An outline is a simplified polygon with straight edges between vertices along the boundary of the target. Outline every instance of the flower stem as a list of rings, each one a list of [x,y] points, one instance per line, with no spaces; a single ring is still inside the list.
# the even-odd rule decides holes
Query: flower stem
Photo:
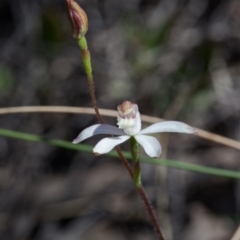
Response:
[[[85,37],[84,36],[80,38],[78,38],[78,44],[81,50],[82,56],[82,58],[84,66],[88,81],[90,95],[92,104],[99,122],[103,125],[104,121],[100,113],[98,108],[96,99],[95,92],[93,77],[92,73],[91,56],[89,51],[88,48],[87,42]],[[133,172],[130,165],[126,159],[123,155],[119,146],[118,146],[115,148],[123,164],[129,173],[132,178],[133,178]]]
[[[151,204],[147,197],[147,196],[141,183],[141,174],[139,158],[139,147],[137,142],[134,138],[130,138],[134,140],[137,144],[133,143],[136,146],[133,148],[135,156],[134,155],[137,160],[134,164],[134,169],[133,171],[131,167],[127,160],[123,155],[121,150],[119,146],[115,147],[116,150],[121,161],[125,167],[132,179],[133,179],[136,186],[138,192],[142,200],[143,201],[147,211],[156,233],[157,233],[159,240],[164,240],[160,229],[158,224],[157,219]],[[103,125],[104,121],[99,111],[96,100],[94,84],[92,72],[91,59],[90,53],[88,49],[86,38],[84,36],[79,38],[78,39],[78,44],[81,50],[83,62],[88,81],[89,88],[91,100],[94,109],[99,122]]]
[[[141,173],[139,157],[139,145],[138,143],[133,136],[130,139],[130,141],[132,157],[134,164],[134,168],[133,173],[134,171],[134,178],[133,176],[134,182],[137,188],[141,186]]]
[[[130,142],[132,157],[134,164],[134,168],[133,173],[134,171],[134,175],[133,179],[136,186],[137,190],[143,201],[146,208],[151,221],[153,225],[154,229],[157,234],[159,239],[162,240],[164,240],[163,236],[158,223],[155,212],[154,211],[152,205],[149,200],[142,185],[141,178],[141,171],[139,157],[140,159],[139,149],[139,145],[135,138],[131,136],[130,141]]]
[[[92,105],[94,109],[99,122],[103,124],[104,122],[104,121],[101,115],[97,106],[97,103],[95,94],[95,90],[92,72],[91,58],[90,51],[89,53],[87,42],[85,36],[78,38],[78,44],[81,50],[82,55],[82,59],[87,77],[88,81],[89,89]]]
[[[141,197],[142,201],[143,201],[149,216],[155,231],[157,235],[159,240],[164,240],[164,238],[162,234],[161,230],[159,226],[157,218],[152,206],[148,198],[142,185],[137,187],[138,192]]]
[[[99,122],[102,124],[104,123],[104,120],[101,115],[98,108],[96,99],[95,92],[93,77],[92,73],[91,56],[89,51],[88,48],[87,42],[85,36],[78,38],[78,44],[81,50],[84,67],[87,76],[88,82],[90,95],[92,104]],[[132,178],[133,178],[133,171],[130,165],[126,159],[123,155],[119,146],[115,147],[115,148],[118,154],[118,155],[122,162],[125,167]]]

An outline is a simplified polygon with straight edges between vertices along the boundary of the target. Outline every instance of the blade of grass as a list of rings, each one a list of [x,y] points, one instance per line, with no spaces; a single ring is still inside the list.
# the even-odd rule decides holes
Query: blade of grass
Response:
[[[142,162],[158,165],[161,165],[178,169],[200,173],[212,175],[231,178],[240,179],[240,172],[209,167],[186,163],[171,160],[161,159],[153,159],[146,156],[141,156],[140,158]],[[55,139],[51,139],[46,137],[30,134],[0,128],[0,136],[11,138],[28,141],[37,142],[43,142],[50,145],[78,151],[92,152],[93,147],[89,145],[83,144],[76,145],[71,143],[71,142],[60,140]],[[107,154],[108,156],[117,157],[117,153],[115,151],[111,151],[111,152]],[[131,154],[127,152],[123,152],[125,157],[130,160],[131,158]]]

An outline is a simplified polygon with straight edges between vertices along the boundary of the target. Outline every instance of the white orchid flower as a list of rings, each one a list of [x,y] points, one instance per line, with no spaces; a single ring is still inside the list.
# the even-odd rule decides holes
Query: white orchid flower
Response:
[[[126,101],[117,107],[118,111],[118,115],[117,119],[119,128],[111,125],[105,124],[99,124],[93,125],[85,129],[74,139],[73,143],[78,143],[88,138],[96,135],[101,134],[113,135],[113,137],[108,137],[104,138],[97,143],[93,150],[96,155],[98,155],[110,152],[114,147],[128,140],[129,138],[134,137],[137,142],[143,147],[147,155],[151,157],[155,157],[159,158],[161,154],[161,146],[158,140],[154,137],[145,135],[148,134],[166,132],[174,132],[192,134],[197,132],[193,128],[186,124],[181,122],[175,121],[165,121],[153,124],[146,128],[141,130],[141,119],[140,114],[138,110],[138,105],[130,102]]]

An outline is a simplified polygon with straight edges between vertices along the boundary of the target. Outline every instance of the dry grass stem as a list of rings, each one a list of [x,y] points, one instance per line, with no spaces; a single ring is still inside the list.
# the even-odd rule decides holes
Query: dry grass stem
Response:
[[[230,240],[240,240],[240,225],[239,225],[236,231]]]
[[[93,114],[94,116],[95,112],[94,109],[90,108],[80,107],[56,106],[23,106],[21,107],[14,107],[0,108],[0,115],[7,114],[25,113],[34,112],[39,112],[60,113],[84,114]],[[240,142],[220,135],[216,134],[197,128],[195,128],[197,132],[199,137],[233,148],[240,150]],[[147,123],[155,123],[160,121],[164,121],[164,119],[156,117],[152,117],[147,115],[143,115],[141,114],[142,121],[146,122]],[[101,115],[109,117],[116,117],[117,115],[117,111],[113,110],[103,109],[99,109]]]

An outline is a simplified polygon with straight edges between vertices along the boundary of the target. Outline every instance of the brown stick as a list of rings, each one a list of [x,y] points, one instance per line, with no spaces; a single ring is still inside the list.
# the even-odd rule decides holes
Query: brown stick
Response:
[[[142,199],[146,208],[151,221],[154,227],[154,229],[157,235],[160,240],[164,240],[164,238],[160,229],[158,221],[155,213],[151,204],[148,199],[144,189],[142,185],[138,187],[137,188],[138,192]]]

